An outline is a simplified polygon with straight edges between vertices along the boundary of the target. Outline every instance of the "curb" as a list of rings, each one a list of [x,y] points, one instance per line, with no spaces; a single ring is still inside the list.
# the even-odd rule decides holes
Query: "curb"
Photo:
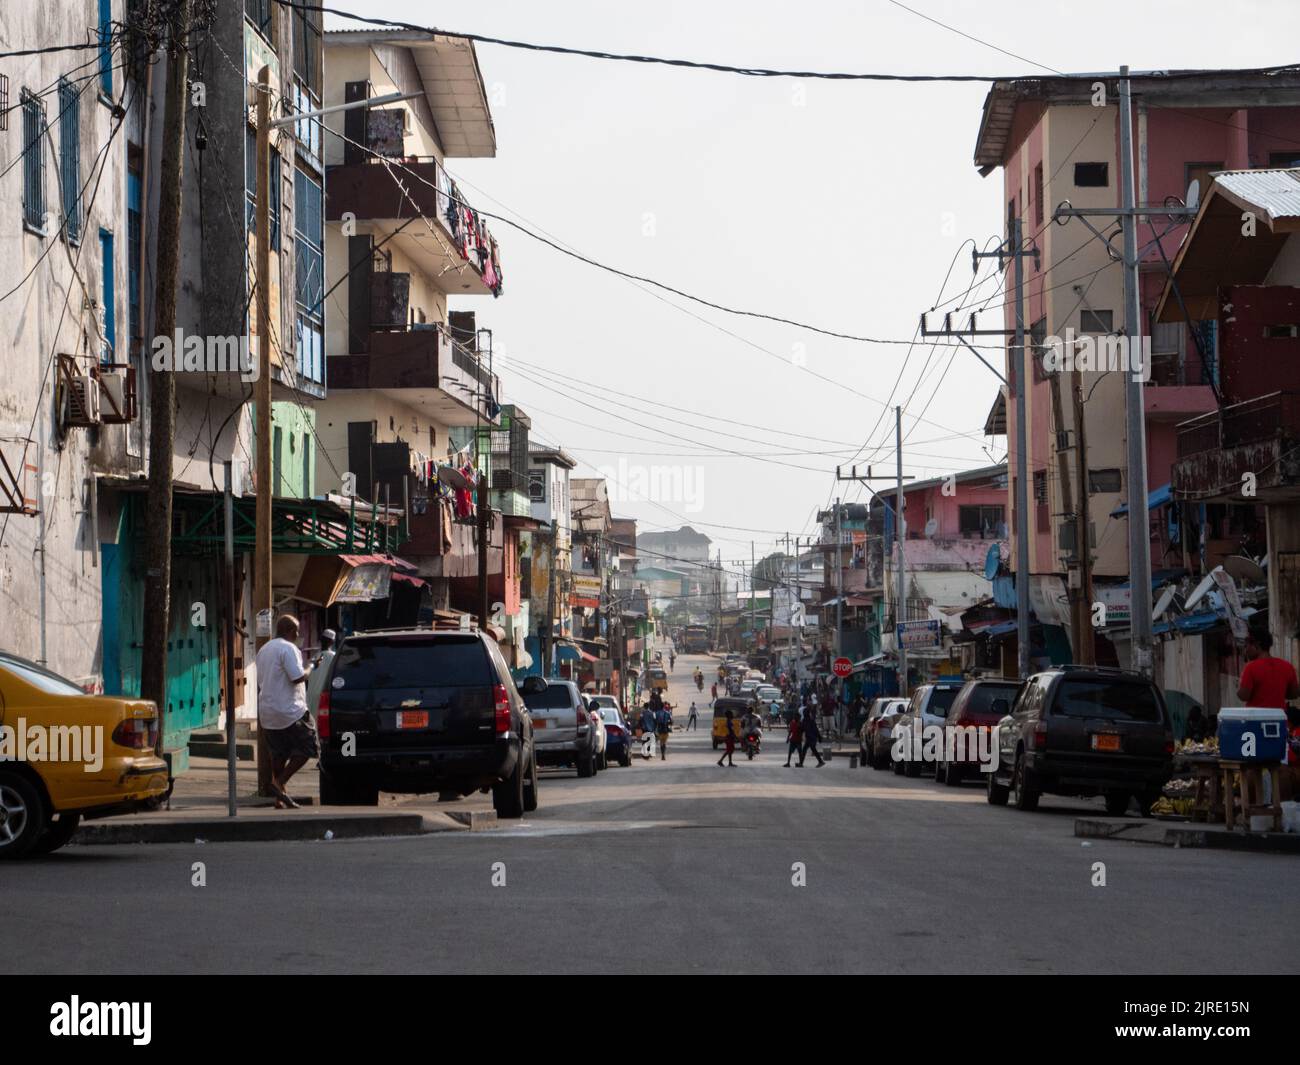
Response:
[[[495,810],[475,810],[455,810],[439,811],[456,822],[465,826],[471,831],[481,831],[498,827],[498,817]]]
[[[1254,833],[1219,831],[1193,825],[1171,825],[1150,820],[1130,819],[1103,820],[1082,818],[1075,821],[1073,834],[1078,838],[1092,838],[1115,839],[1180,848],[1186,847],[1266,853],[1300,854],[1300,835],[1283,833]]]
[[[419,813],[377,814],[358,813],[327,816],[287,817],[213,818],[177,820],[91,822],[80,827],[71,841],[74,845],[149,843],[244,842],[323,840],[328,830],[334,839],[393,836],[410,836],[439,831],[452,831],[451,827],[441,828]]]

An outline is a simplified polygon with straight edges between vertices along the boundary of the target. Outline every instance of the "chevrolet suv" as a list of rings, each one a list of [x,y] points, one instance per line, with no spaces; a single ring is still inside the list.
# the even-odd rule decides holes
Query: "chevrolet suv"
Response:
[[[1103,796],[1108,815],[1122,816],[1135,794],[1146,811],[1158,797],[1171,772],[1174,742],[1168,713],[1157,685],[1138,673],[1091,666],[1063,666],[1035,674],[1027,680],[1008,716],[999,722],[995,770],[987,775],[988,801],[996,806],[1010,802],[1020,810],[1036,810],[1040,795]]]
[[[531,718],[496,642],[481,632],[404,629],[357,633],[345,638],[330,666],[316,713],[321,743],[321,801],[323,805],[377,805],[379,792],[465,794],[490,788],[498,817],[517,818],[538,805],[538,773]]]

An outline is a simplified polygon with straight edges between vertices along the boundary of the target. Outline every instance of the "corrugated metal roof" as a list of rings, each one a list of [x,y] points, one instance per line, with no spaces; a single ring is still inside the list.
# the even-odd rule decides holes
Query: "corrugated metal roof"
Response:
[[[1264,216],[1272,228],[1272,222],[1281,218],[1300,218],[1300,169],[1262,169],[1223,172],[1216,176],[1214,183],[1232,198],[1248,205]]]

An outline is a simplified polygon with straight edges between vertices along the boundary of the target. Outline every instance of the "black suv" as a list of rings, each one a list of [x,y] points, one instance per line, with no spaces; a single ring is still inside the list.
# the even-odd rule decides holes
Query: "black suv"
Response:
[[[405,629],[358,633],[345,638],[330,667],[317,713],[321,745],[321,800],[323,805],[376,805],[379,792],[466,794],[491,787],[494,807],[500,817],[516,818],[538,806],[538,776],[531,719],[496,642],[481,632]]]
[[[1173,735],[1163,697],[1155,684],[1138,673],[1090,666],[1061,666],[1030,676],[1008,715],[999,722],[997,764],[987,780],[989,802],[1001,806],[1011,800],[1018,809],[1034,810],[1042,793],[1076,796],[1104,796],[1107,812],[1113,816],[1123,815],[1135,794],[1146,810],[1158,797],[1172,770]]]

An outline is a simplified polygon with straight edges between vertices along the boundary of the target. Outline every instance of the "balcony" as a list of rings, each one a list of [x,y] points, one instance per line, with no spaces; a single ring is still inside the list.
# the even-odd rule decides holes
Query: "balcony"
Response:
[[[453,295],[499,295],[501,288],[500,265],[496,244],[482,217],[464,203],[464,197],[436,160],[404,160],[342,164],[326,168],[326,221],[340,223],[345,213],[391,232],[402,228],[389,242],[419,265],[420,269],[444,292]]]
[[[496,424],[496,397],[499,393],[499,379],[484,366],[478,356],[450,338],[441,325],[400,329],[370,329],[367,338],[368,354],[330,355],[326,363],[330,391],[349,389],[368,389],[398,393],[393,397],[420,410],[430,419],[448,426],[471,426],[482,423]]]
[[[1300,391],[1279,391],[1239,403],[1178,425],[1178,458],[1172,469],[1172,485],[1175,497],[1204,502],[1267,503],[1300,502]],[[1254,477],[1255,496],[1243,496],[1244,479],[1248,474]]]

